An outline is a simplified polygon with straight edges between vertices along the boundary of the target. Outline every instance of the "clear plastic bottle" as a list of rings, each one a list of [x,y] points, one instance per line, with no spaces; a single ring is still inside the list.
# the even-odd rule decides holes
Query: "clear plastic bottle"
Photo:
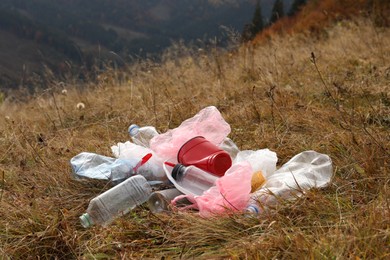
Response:
[[[115,218],[126,214],[137,206],[147,201],[152,191],[152,189],[150,185],[144,177],[140,175],[136,175],[127,179],[125,181],[101,194],[90,201],[87,212],[80,216],[81,225],[86,228],[92,225],[99,224],[105,226],[112,222]]]
[[[170,188],[172,189],[167,189],[153,192],[150,196],[148,200],[149,209],[150,209],[152,213],[158,213],[163,212],[169,210],[169,205],[172,200],[176,197],[183,194],[182,192],[175,188]]]
[[[87,152],[82,152],[70,160],[71,165],[76,176],[83,178],[91,178],[96,179],[111,180],[114,185],[115,185],[134,175],[138,173],[144,175],[150,174],[150,169],[147,167],[140,167],[143,165],[150,159],[152,155],[151,153],[144,156],[141,160],[133,159],[118,159]]]
[[[211,173],[206,172],[201,169],[194,166],[185,166],[181,164],[176,164],[172,171],[172,176],[174,180],[175,178],[176,183],[186,190],[193,194],[198,196],[202,195],[204,191],[208,190],[210,187],[214,186],[219,177],[211,174]]]
[[[151,139],[159,134],[155,128],[156,127],[148,126],[141,127],[135,124],[131,124],[128,130],[128,131],[131,138],[133,142],[134,143],[138,145],[150,148],[150,141]]]
[[[77,177],[110,180],[114,182],[114,183],[118,183],[131,176],[134,175],[133,167],[137,164],[137,160],[118,159],[97,154],[87,152],[83,152],[73,157],[70,161],[71,165],[74,172]]]
[[[250,214],[258,215],[260,213],[260,209],[257,204],[253,203],[254,204],[249,204],[245,210],[245,213]]]

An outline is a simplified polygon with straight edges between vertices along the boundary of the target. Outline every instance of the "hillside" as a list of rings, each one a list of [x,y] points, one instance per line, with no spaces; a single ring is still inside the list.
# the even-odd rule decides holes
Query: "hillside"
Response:
[[[305,31],[301,33],[275,33],[256,44],[245,44],[232,53],[216,49],[209,53],[189,46],[177,44],[166,52],[161,64],[147,58],[126,66],[125,70],[108,69],[97,77],[97,81],[79,85],[77,81],[58,82],[54,78],[47,82],[50,87],[33,95],[0,97],[0,258],[24,259],[29,258],[88,259],[289,259],[383,259],[389,258],[390,228],[390,171],[390,141],[389,137],[390,123],[390,28],[376,23],[372,17],[364,15],[330,23],[316,34]],[[129,140],[127,129],[130,124],[153,125],[161,132],[173,129],[208,105],[216,106],[233,129],[229,136],[241,150],[254,150],[268,148],[278,154],[278,168],[301,151],[313,150],[329,155],[333,162],[333,177],[330,185],[322,189],[313,189],[291,200],[281,200],[262,215],[250,216],[238,213],[203,220],[196,212],[171,212],[167,214],[152,214],[146,205],[137,208],[105,228],[98,226],[88,229],[81,227],[78,217],[86,210],[89,200],[111,187],[106,182],[74,180],[68,160],[84,150],[112,157],[110,146]]]
[[[326,35],[326,31],[324,29],[339,21],[350,19],[357,16],[368,17],[372,20],[375,25],[380,27],[385,26],[390,26],[390,20],[389,16],[390,10],[390,1],[374,0],[345,0],[341,1],[335,0],[323,0],[321,1],[306,1],[307,4],[299,6],[298,11],[295,15],[282,17],[274,24],[266,28],[258,34],[254,42],[262,41],[276,34],[284,34],[303,33],[308,34],[312,33],[314,38],[323,33]],[[303,1],[295,1],[299,3]]]
[[[187,42],[192,41],[205,45],[212,39],[218,38],[219,44],[223,44],[227,39],[226,31],[221,26],[237,32],[241,31],[245,23],[250,22],[255,4],[253,0],[237,1],[210,1],[202,0],[192,1],[186,0],[175,1],[157,0],[151,1],[95,0],[86,2],[78,0],[71,1],[25,0],[2,0],[0,4],[0,31],[3,44],[7,46],[15,44],[13,48],[1,48],[0,55],[15,55],[13,59],[4,59],[0,61],[0,66],[15,68],[13,74],[6,70],[0,72],[0,77],[4,84],[10,82],[9,86],[16,86],[20,84],[23,65],[43,78],[45,75],[42,64],[48,67],[58,76],[64,79],[65,75],[77,70],[84,69],[91,71],[93,66],[113,60],[121,65],[123,61],[130,62],[132,57],[139,56],[144,57],[157,54],[170,45],[174,41],[183,40]],[[19,53],[15,46],[21,45],[32,53],[40,53],[40,57]],[[264,1],[266,15],[269,10],[272,1]],[[14,37],[19,38],[16,43]],[[49,48],[51,52],[44,52]]]

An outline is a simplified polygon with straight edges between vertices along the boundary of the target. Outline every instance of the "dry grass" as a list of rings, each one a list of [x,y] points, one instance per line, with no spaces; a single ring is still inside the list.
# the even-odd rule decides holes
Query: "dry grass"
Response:
[[[244,47],[229,55],[216,52],[209,55],[180,46],[167,53],[163,64],[142,61],[125,72],[110,71],[100,77],[98,84],[89,86],[65,85],[67,95],[61,94],[62,85],[53,83],[51,89],[33,97],[26,103],[11,103],[6,101],[1,105],[0,174],[0,254],[4,259],[49,258],[71,259],[142,258],[189,258],[278,259],[325,258],[384,259],[390,257],[389,155],[390,99],[390,28],[376,28],[367,21],[342,23],[327,31],[327,37],[319,40],[300,35],[278,38],[256,47]],[[207,105],[216,105],[232,128],[231,137],[241,149],[269,148],[277,153],[280,165],[299,152],[311,149],[330,155],[334,163],[334,180],[327,189],[309,191],[305,197],[284,203],[258,218],[249,218],[239,214],[215,219],[202,219],[194,213],[176,213],[168,215],[153,215],[145,207],[137,209],[107,228],[96,227],[86,230],[79,225],[78,216],[84,212],[90,199],[109,187],[106,183],[91,181],[80,182],[73,179],[69,159],[83,150],[111,156],[110,145],[129,139],[126,130],[129,124],[135,122],[141,125],[154,125],[162,132],[175,127]],[[80,101],[86,105],[84,109],[75,108]]]

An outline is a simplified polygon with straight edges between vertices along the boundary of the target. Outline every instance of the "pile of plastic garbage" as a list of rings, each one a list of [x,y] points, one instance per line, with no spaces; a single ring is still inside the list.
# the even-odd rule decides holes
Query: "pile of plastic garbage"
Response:
[[[97,154],[85,152],[78,154],[69,161],[77,178],[90,178],[110,181],[115,186],[91,200],[87,212],[80,216],[81,223],[85,228],[98,223],[104,226],[138,206],[146,202],[153,213],[166,212],[172,210],[197,210],[202,217],[207,217],[238,212],[261,214],[268,206],[273,205],[280,199],[287,199],[299,196],[312,187],[320,188],[328,185],[332,176],[332,163],[329,156],[312,151],[305,151],[296,155],[277,170],[277,154],[267,149],[240,151],[236,145],[228,136],[231,130],[229,124],[225,121],[216,107],[210,106],[199,111],[195,116],[184,121],[179,127],[160,134],[153,126],[140,127],[134,124],[129,127],[131,142],[119,143],[111,147],[114,157],[108,157]]]

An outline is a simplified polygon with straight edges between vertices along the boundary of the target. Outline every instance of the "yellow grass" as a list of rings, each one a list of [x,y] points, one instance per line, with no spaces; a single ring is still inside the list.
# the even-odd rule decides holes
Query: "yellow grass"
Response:
[[[178,45],[166,53],[163,63],[157,64],[150,61],[141,61],[122,72],[111,70],[99,76],[99,83],[80,86],[70,81],[63,84],[50,80],[49,90],[33,96],[26,102],[17,102],[19,97],[6,99],[0,106],[0,250],[1,258],[24,259],[28,258],[91,259],[171,258],[292,259],[312,258],[317,259],[385,259],[390,257],[389,167],[390,119],[390,28],[376,28],[368,21],[341,22],[319,39],[301,35],[279,37],[259,46],[245,46],[229,54],[215,50],[208,54],[204,51]],[[230,136],[242,150],[268,148],[278,153],[279,166],[301,151],[314,150],[330,155],[334,164],[334,177],[330,186],[321,190],[312,190],[303,197],[290,202],[284,202],[266,214],[253,218],[237,215],[212,219],[202,219],[194,212],[157,215],[150,213],[145,204],[106,228],[98,227],[83,229],[77,217],[84,212],[90,199],[109,188],[107,183],[95,181],[75,181],[68,161],[76,154],[85,151],[111,156],[110,146],[128,139],[127,128],[129,124],[153,125],[162,132],[175,127],[208,105],[216,105],[232,128]],[[85,103],[85,108],[77,109],[79,102]]]

